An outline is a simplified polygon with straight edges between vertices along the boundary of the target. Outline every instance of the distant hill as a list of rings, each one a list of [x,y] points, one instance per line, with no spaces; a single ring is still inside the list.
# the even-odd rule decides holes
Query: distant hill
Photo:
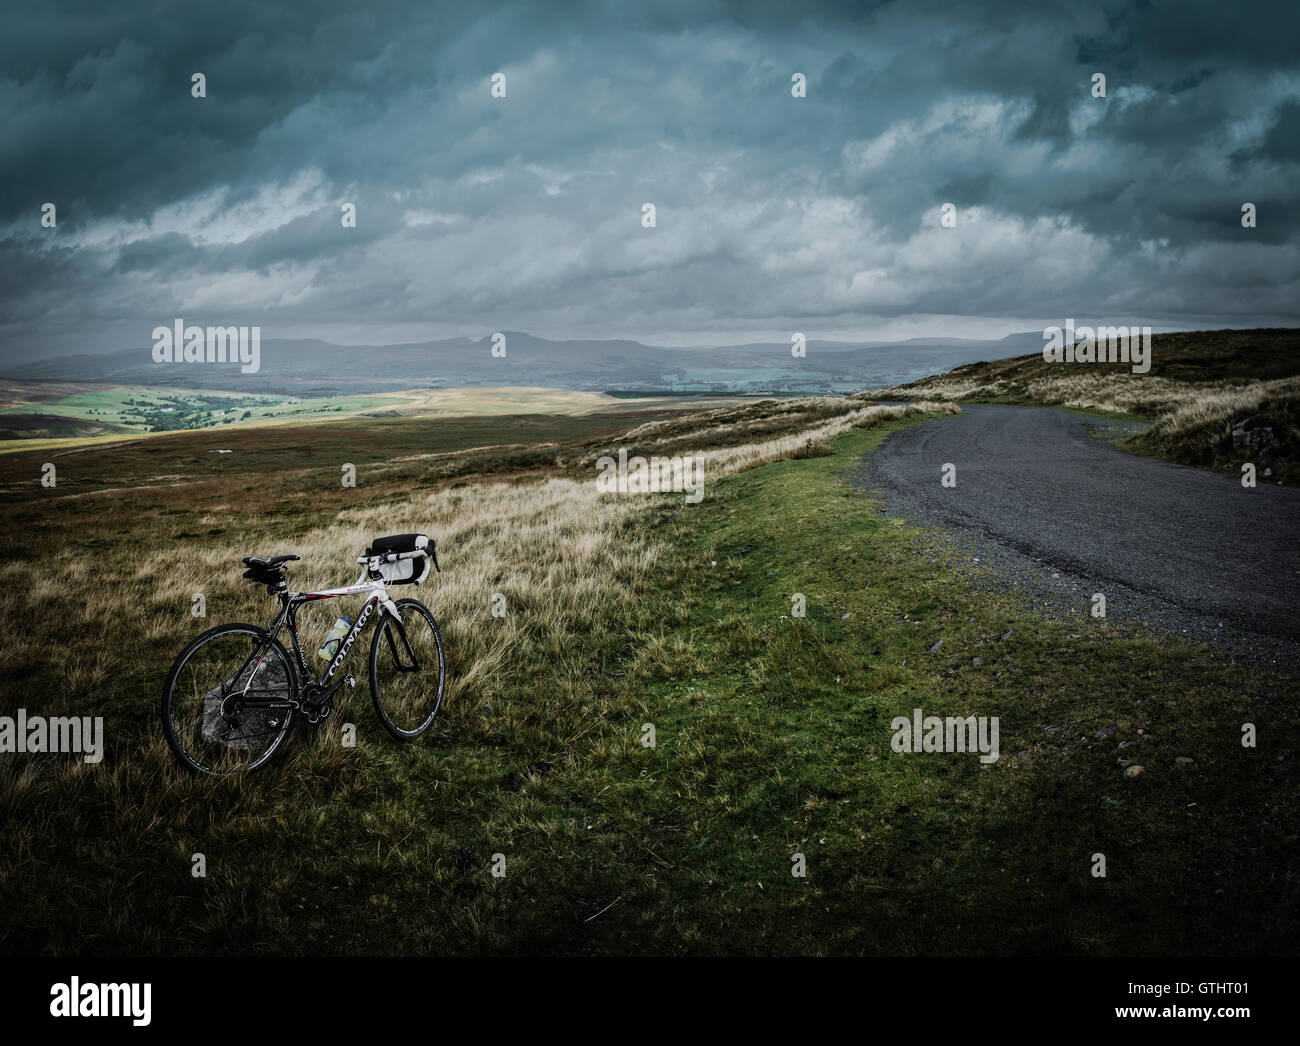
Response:
[[[1125,440],[1128,449],[1195,466],[1216,469],[1239,475],[1242,464],[1253,463],[1263,480],[1292,483],[1300,481],[1300,328],[1263,328],[1162,334],[1152,337],[1150,372],[1135,375],[1127,363],[1050,363],[1040,352],[1008,359],[975,362],[892,389],[880,390],[863,398],[919,398],[957,402],[985,402],[1070,407],[1129,415],[1151,421],[1151,427]]]
[[[1150,376],[1182,382],[1223,382],[1241,384],[1300,376],[1300,328],[1260,328],[1256,329],[1166,333],[1153,335]],[[987,399],[993,396],[1005,399],[1026,398],[1026,402],[1041,400],[1041,395],[1026,396],[1025,390],[1029,383],[1072,379],[1095,375],[1121,376],[1132,374],[1129,363],[1085,364],[1049,363],[1042,358],[1042,335],[1037,335],[1036,351],[1027,355],[971,362],[957,366],[946,373],[936,374],[905,384],[909,390],[926,391],[968,383],[971,389],[958,398]]]
[[[1001,357],[1041,346],[1040,332],[1019,333],[997,341],[946,339],[859,343],[808,341],[806,358],[793,358],[789,342],[672,350],[624,340],[548,340],[520,332],[506,332],[506,357],[493,358],[490,338],[460,338],[412,344],[342,346],[319,340],[263,339],[260,372],[246,375],[234,364],[161,364],[153,362],[149,346],[109,353],[75,355],[8,367],[4,376],[21,380],[103,381],[126,384],[286,394],[307,397],[428,387],[531,386],[606,392],[624,390],[807,393],[843,393],[900,384],[974,360]]]

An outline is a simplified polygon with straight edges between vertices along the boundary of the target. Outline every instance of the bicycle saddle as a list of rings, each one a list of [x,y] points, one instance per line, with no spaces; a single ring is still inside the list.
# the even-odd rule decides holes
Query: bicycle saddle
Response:
[[[268,570],[276,568],[286,562],[300,560],[299,556],[295,554],[283,554],[267,557],[244,557],[242,561],[244,565],[250,568],[262,570]]]

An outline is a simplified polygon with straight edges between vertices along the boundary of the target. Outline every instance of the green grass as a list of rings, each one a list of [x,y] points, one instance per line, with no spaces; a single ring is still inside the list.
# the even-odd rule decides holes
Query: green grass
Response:
[[[1117,636],[1103,623],[1051,623],[1014,614],[913,553],[911,537],[838,480],[848,457],[878,444],[884,432],[841,436],[834,457],[785,462],[748,472],[721,486],[679,535],[703,578],[685,609],[694,625],[668,635],[681,679],[646,681],[652,695],[675,708],[673,766],[679,776],[674,821],[693,828],[677,847],[658,846],[691,868],[695,889],[722,912],[691,911],[702,949],[727,915],[728,950],[902,953],[1144,953],[1295,950],[1296,890],[1285,879],[1295,868],[1296,805],[1270,770],[1298,739],[1293,718],[1275,724],[1267,751],[1240,748],[1241,722],[1268,719],[1259,702],[1296,691],[1295,685],[1213,665],[1199,652],[1176,642]],[[1004,759],[992,767],[961,755],[895,755],[889,750],[890,720],[918,706],[935,715],[998,715]],[[1143,777],[1125,779],[1116,763],[1116,743],[1137,741],[1123,753],[1146,767]],[[794,851],[808,855],[808,881],[792,880],[787,864]],[[808,619],[784,619],[795,591],[808,597]],[[1093,852],[1107,854],[1109,878],[1094,880],[1087,869]],[[1116,724],[1114,740],[1093,742],[1096,731]],[[1178,755],[1196,760],[1189,770],[1174,763]]]
[[[174,640],[101,631],[81,635],[42,617],[23,624],[61,636],[37,657],[8,658],[2,710],[88,687],[95,713],[108,715],[110,753],[100,768],[55,769],[51,760],[7,756],[0,768],[0,870],[0,949],[7,953],[654,953],[1069,954],[1296,953],[1297,908],[1296,683],[1222,665],[1178,641],[1115,634],[1104,622],[1054,623],[1018,614],[919,554],[917,537],[844,482],[844,472],[897,425],[847,432],[823,455],[777,462],[713,483],[699,506],[660,496],[628,534],[662,545],[656,572],[601,626],[530,636],[492,681],[445,711],[424,744],[397,746],[377,727],[362,684],[336,720],[291,744],[267,770],[241,781],[188,780],[172,771],[155,719],[160,677],[193,625],[178,620]],[[1002,760],[988,767],[965,755],[894,755],[888,723],[919,705],[927,713],[1000,716]],[[106,519],[97,534],[106,579],[129,576],[133,543],[186,528],[203,507],[202,489],[173,506],[149,489],[132,495],[136,517]],[[263,445],[241,526],[283,534],[285,521],[255,496],[288,451]],[[86,498],[45,521],[79,533]],[[1146,773],[1127,780],[1115,762],[1123,740]],[[329,520],[341,502],[311,498],[300,511]],[[358,723],[358,748],[339,744],[338,721]],[[1258,724],[1259,748],[1240,747],[1241,723]],[[793,592],[807,596],[807,619],[789,618]],[[1106,853],[1109,877],[1090,876],[1092,853]],[[806,854],[808,878],[790,876],[792,854]],[[193,853],[206,854],[208,877],[190,876]],[[507,856],[505,879],[489,874],[493,853]],[[246,619],[269,609],[249,591]],[[656,748],[641,745],[644,723],[656,728]],[[1117,735],[1103,744],[1092,735],[1114,724]],[[437,610],[437,584],[420,594]],[[27,501],[8,512],[37,518]]]

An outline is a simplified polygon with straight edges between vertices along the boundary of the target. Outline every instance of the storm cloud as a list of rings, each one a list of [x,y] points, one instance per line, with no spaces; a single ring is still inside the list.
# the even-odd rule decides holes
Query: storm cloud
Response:
[[[145,345],[156,322],[260,324],[268,336],[379,343],[522,329],[547,337],[631,337],[659,343],[733,343],[802,329],[811,337],[990,336],[1075,317],[1181,328],[1297,323],[1297,187],[1300,183],[1300,8],[1293,4],[1195,2],[814,4],[662,3],[635,14],[622,4],[325,3],[55,4],[37,16],[7,14],[0,55],[0,362]],[[41,227],[41,206],[56,204],[57,227]],[[1243,203],[1257,206],[1257,228],[1242,228]],[[206,76],[206,98],[191,97],[192,74]],[[505,74],[506,98],[491,96],[492,74]],[[356,228],[342,227],[342,204],[356,205]],[[656,227],[642,227],[642,204],[655,204]],[[793,74],[806,76],[807,97],[792,97]],[[943,204],[956,207],[956,227],[940,224]],[[1093,74],[1106,75],[1106,97],[1093,97]]]

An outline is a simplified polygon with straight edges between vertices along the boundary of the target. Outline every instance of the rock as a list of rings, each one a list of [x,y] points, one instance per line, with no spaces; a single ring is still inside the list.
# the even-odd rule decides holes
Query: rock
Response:
[[[223,716],[219,687],[205,693],[203,711],[202,738],[207,743],[217,743],[231,749],[250,750],[262,750],[268,745],[282,723],[286,709],[253,709],[242,712],[236,722]],[[249,694],[256,692],[259,698],[275,699],[279,697],[288,700],[289,685],[284,665],[280,658],[272,655],[265,658],[258,667],[250,667],[231,689],[242,689],[247,685]]]
[[[841,620],[846,620],[851,617],[851,612],[846,612],[841,616]]]
[[[1129,740],[1125,740],[1118,743],[1117,750],[1122,750],[1133,745],[1135,742]]]
[[[943,639],[941,638],[934,644],[929,649],[929,654],[934,654],[938,652],[943,643]]]
[[[1247,449],[1254,450],[1264,454],[1269,454],[1277,447],[1279,442],[1271,426],[1255,426],[1251,423],[1257,419],[1247,418],[1233,423],[1231,437],[1234,450]]]
[[[1126,768],[1131,765],[1131,761],[1123,758],[1117,758],[1117,764],[1122,768]]]
[[[1105,740],[1114,736],[1117,732],[1118,728],[1116,724],[1112,724],[1097,731],[1094,735],[1094,740]]]
[[[1175,763],[1180,766],[1190,766],[1195,764],[1195,760],[1189,757],[1180,756],[1175,758]]]
[[[1009,640],[1012,636],[1013,632],[1009,630],[1004,634],[1000,637],[1001,641],[1005,641]]]
[[[1144,767],[1140,765],[1134,764],[1125,768],[1124,775],[1127,778],[1135,778],[1144,772]]]

